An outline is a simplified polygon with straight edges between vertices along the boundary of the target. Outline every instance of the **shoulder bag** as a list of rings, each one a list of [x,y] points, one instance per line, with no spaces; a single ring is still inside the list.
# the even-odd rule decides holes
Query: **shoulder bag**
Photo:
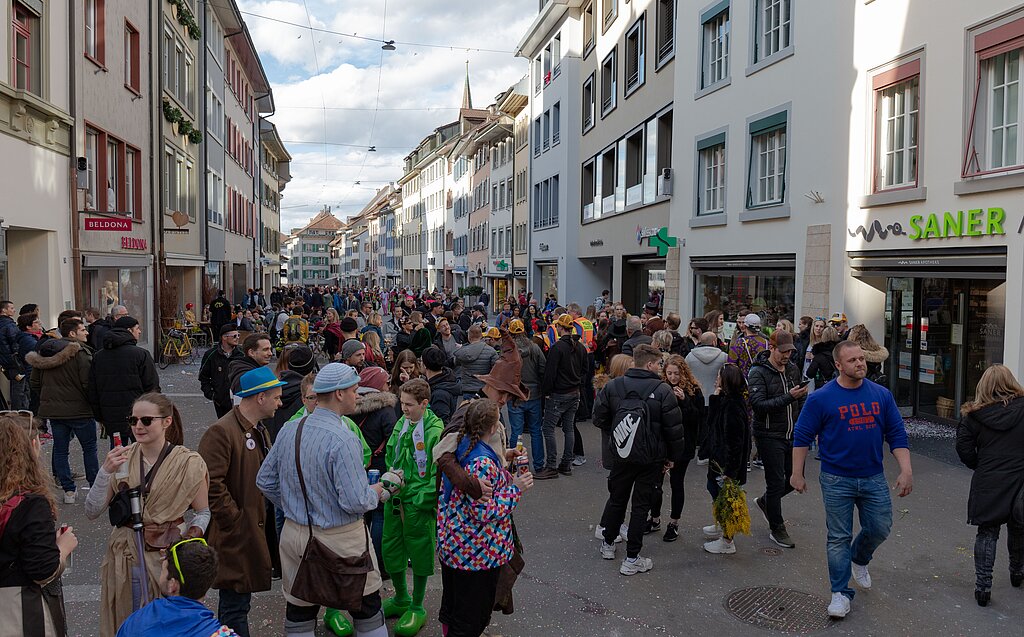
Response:
[[[309,502],[301,464],[301,436],[306,417],[297,426],[295,442],[295,462],[307,515],[308,540],[292,583],[290,594],[298,599],[336,609],[356,611],[362,607],[365,585],[368,573],[374,569],[370,551],[369,533],[363,526],[367,544],[362,555],[355,557],[341,557],[313,535],[313,528],[309,513]]]

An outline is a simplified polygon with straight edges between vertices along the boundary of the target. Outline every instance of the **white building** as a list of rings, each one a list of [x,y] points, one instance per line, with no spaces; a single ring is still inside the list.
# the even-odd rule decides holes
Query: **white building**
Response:
[[[329,246],[336,236],[337,231],[345,225],[334,216],[328,206],[313,218],[302,228],[293,229],[286,244],[287,248],[287,282],[291,285],[327,285],[331,276]]]

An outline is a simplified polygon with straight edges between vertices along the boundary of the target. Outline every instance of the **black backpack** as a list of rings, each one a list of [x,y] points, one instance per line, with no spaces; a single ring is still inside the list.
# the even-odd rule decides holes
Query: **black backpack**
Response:
[[[642,392],[635,389],[625,389],[625,382],[613,383],[608,388],[614,390],[613,396],[616,400],[616,409],[612,419],[612,429],[609,436],[609,444],[616,461],[636,463],[647,463],[664,455],[661,448],[662,443],[659,435],[653,431],[647,400],[651,393],[661,384],[661,380],[654,380],[644,386]]]

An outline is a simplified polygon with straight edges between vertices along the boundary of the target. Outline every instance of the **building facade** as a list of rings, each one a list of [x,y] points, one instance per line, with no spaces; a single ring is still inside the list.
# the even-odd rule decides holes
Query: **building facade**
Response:
[[[331,272],[331,257],[330,244],[336,239],[338,231],[346,225],[332,214],[328,205],[323,210],[311,219],[304,227],[293,229],[286,243],[287,281],[289,285],[328,285],[337,275]]]
[[[529,220],[530,164],[529,137],[531,122],[529,105],[530,79],[528,74],[515,87],[502,110],[514,118],[513,197],[512,216],[513,249],[512,260],[513,288],[516,293],[529,290],[528,275],[530,267],[529,252]]]
[[[281,285],[280,236],[280,209],[283,192],[291,177],[290,163],[291,157],[281,141],[275,125],[262,117],[259,121],[260,129],[260,155],[261,173],[259,207],[260,249],[258,287],[262,287],[266,295],[274,287]]]
[[[75,185],[82,204],[71,218],[76,227],[72,241],[76,279],[75,307],[94,307],[104,316],[115,306],[122,303],[143,326],[143,343],[151,343],[154,312],[153,255],[152,172],[150,166],[153,106],[150,97],[151,69],[142,63],[144,53],[150,50],[152,14],[147,6],[137,3],[109,3],[92,0],[84,2],[75,14],[74,32],[82,46],[73,53],[74,77],[89,79],[73,83],[76,142],[76,156],[85,158],[84,181]]]

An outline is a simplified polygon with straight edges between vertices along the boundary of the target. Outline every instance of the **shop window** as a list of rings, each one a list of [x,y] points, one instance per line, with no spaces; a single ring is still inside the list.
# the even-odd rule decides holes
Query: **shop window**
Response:
[[[616,50],[613,48],[602,64],[601,73],[602,73],[601,94],[602,99],[601,112],[602,118],[614,109],[616,105],[616,80],[617,76],[616,63]]]
[[[140,36],[138,30],[126,21],[124,31],[124,82],[125,86],[137,94],[140,94]]]
[[[585,81],[583,85],[582,108],[583,121],[582,132],[585,133],[592,129],[595,123],[595,115],[596,111],[594,83],[596,74],[592,73]]]
[[[729,77],[729,64],[730,16],[729,1],[725,0],[704,13],[701,18],[702,30],[701,89],[707,88],[725,80]]]
[[[657,64],[661,65],[673,56],[675,51],[676,11],[676,0],[657,0],[657,13],[656,20],[657,24],[656,45]]]
[[[919,82],[920,60],[915,60],[873,78],[876,107],[875,116],[876,155],[874,161],[874,190],[878,191],[916,186],[918,182],[918,146],[920,99]]]
[[[84,35],[85,55],[98,64],[102,66],[105,61],[105,0],[84,0],[84,25],[85,31]]]
[[[42,70],[40,21],[42,8],[42,2],[25,3],[15,0],[13,4],[12,21],[12,65],[13,87],[42,97]]]
[[[754,16],[755,21],[754,62],[759,62],[788,48],[791,44],[791,0],[756,0]]]
[[[697,215],[721,213],[725,211],[726,178],[726,156],[725,133],[721,133],[698,142],[698,164]]]
[[[713,310],[723,311],[726,323],[721,337],[727,340],[732,338],[738,324],[745,313],[755,313],[761,317],[762,325],[775,325],[780,318],[794,320],[795,297],[795,275],[792,271],[780,272],[760,272],[756,274],[740,273],[705,273],[698,270],[696,276],[695,315],[702,316]]]
[[[787,138],[787,112],[783,111],[753,122],[749,125],[750,139],[750,163],[748,177],[747,208],[780,204],[785,201],[785,189]]]
[[[627,96],[644,84],[645,80],[645,19],[642,14],[627,33],[625,40],[625,79],[624,96]]]

